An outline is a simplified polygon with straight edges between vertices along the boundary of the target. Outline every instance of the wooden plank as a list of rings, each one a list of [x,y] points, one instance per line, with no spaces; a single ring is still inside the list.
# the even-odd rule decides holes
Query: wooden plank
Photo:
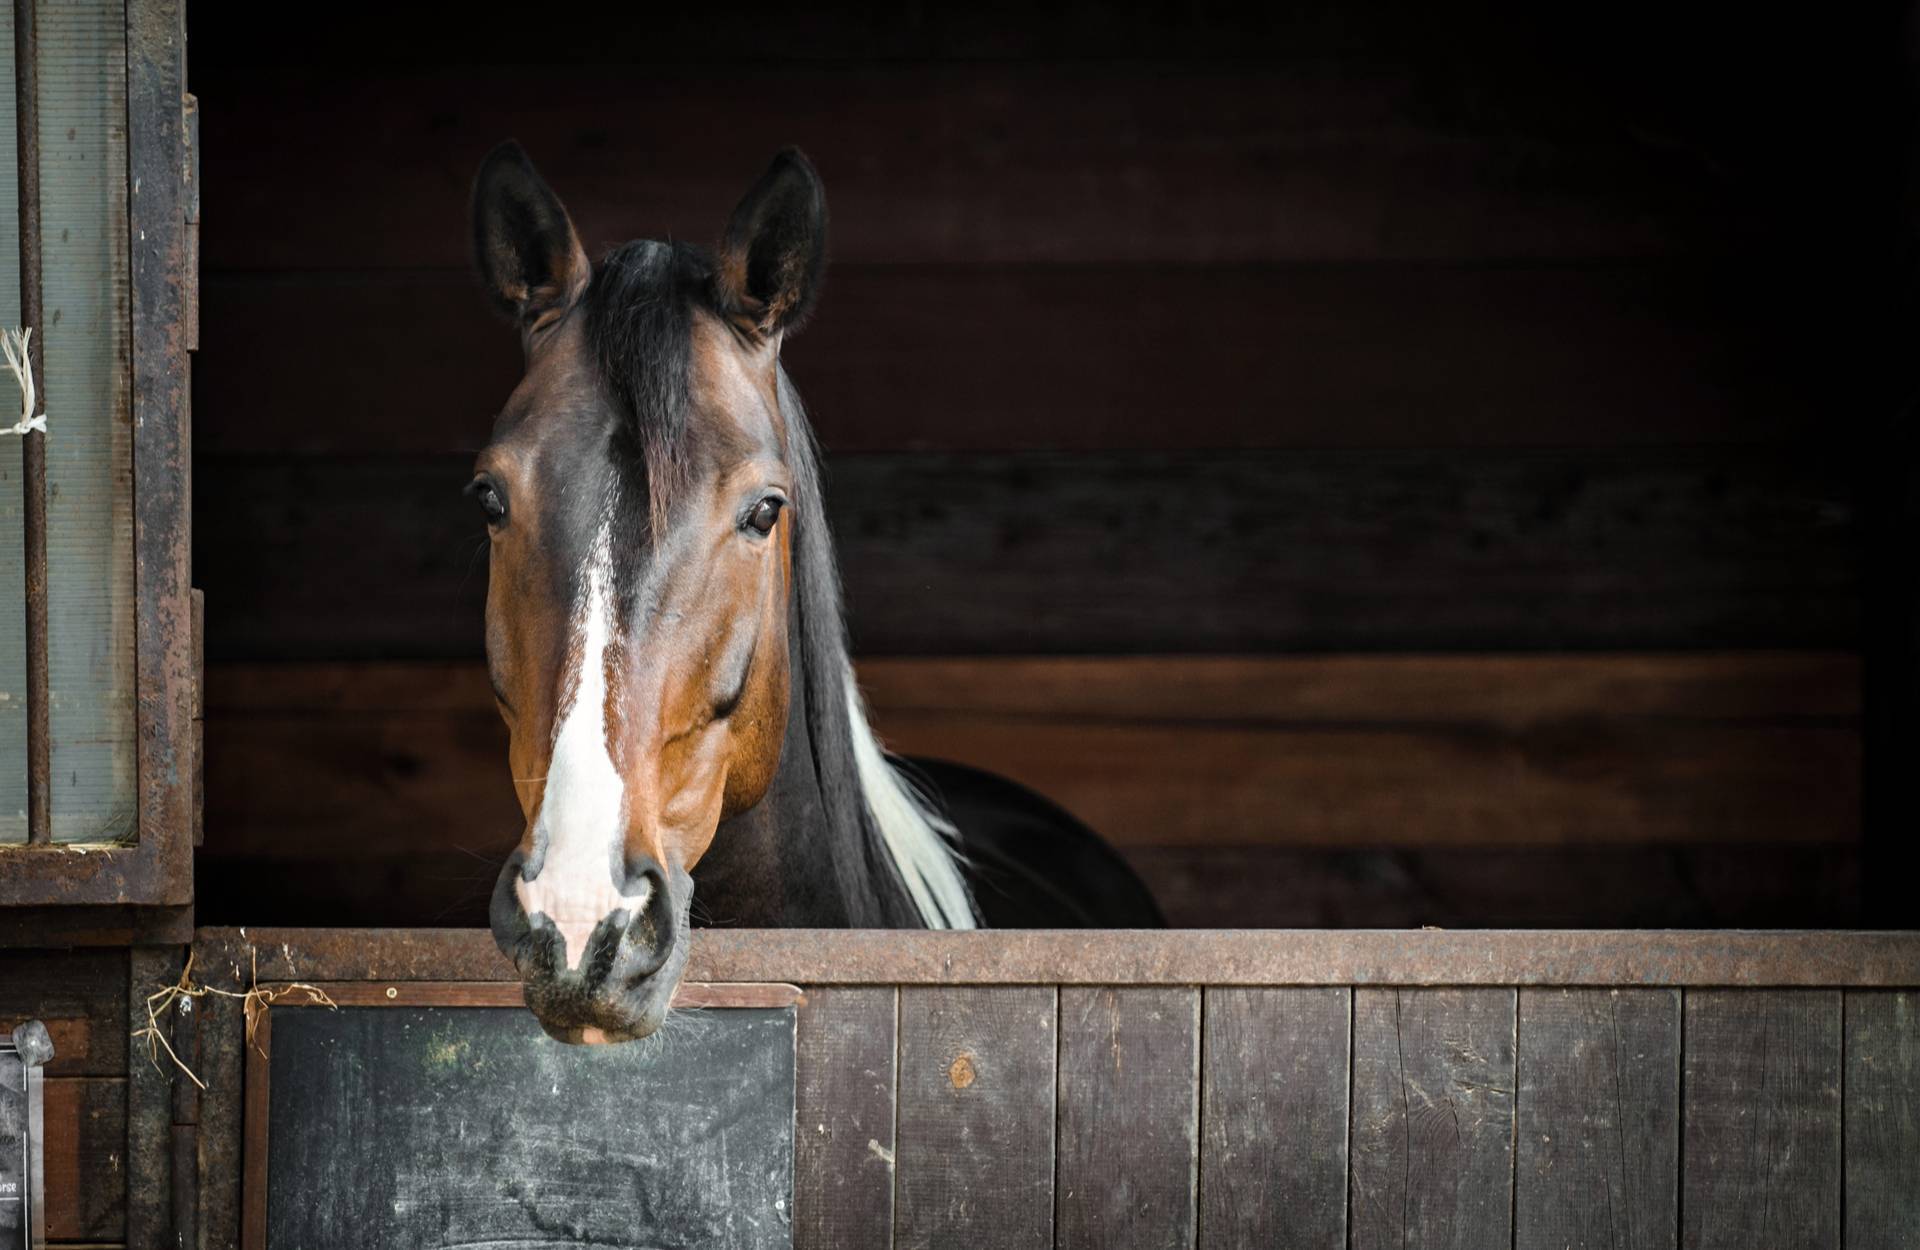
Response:
[[[123,950],[0,950],[0,1033],[8,1033],[25,1019],[38,1018],[49,1027],[56,1053],[45,1072],[52,1077],[83,1076],[125,1076],[128,1057],[127,1031],[123,1026],[128,986],[128,954]]]
[[[1123,848],[1123,855],[1148,884],[1171,926],[1190,929],[1494,927],[1603,929],[1611,927],[1809,929],[1860,927],[1863,867],[1853,845],[1730,845],[1535,848],[1185,846]],[[485,929],[490,888],[512,840],[470,850],[464,836],[416,853],[345,858],[321,845],[305,856],[200,854],[196,884],[198,913],[207,924],[229,923],[268,913],[287,926],[403,927],[421,924]],[[348,818],[357,844],[371,846],[406,832],[372,820]]]
[[[899,753],[965,763],[1008,777],[1048,797],[1118,846],[1454,847],[1715,844],[1846,845],[1859,837],[1857,729],[1844,725],[1746,725],[1595,721],[1546,734],[1452,725],[1383,730],[1357,726],[1135,724],[881,713],[874,718],[883,740]],[[488,713],[340,717],[260,716],[209,721],[211,836],[205,855],[299,859],[338,852],[341,827],[363,830],[352,852],[356,861],[464,848],[476,857],[472,873],[484,894],[486,864],[505,858],[524,823],[509,780],[503,724]]]
[[[1442,19],[1410,4],[1225,12],[1143,6],[1003,19],[949,4],[880,12],[848,5],[821,12],[687,10],[652,21],[605,4],[585,10],[596,37],[528,45],[507,22],[455,28],[429,18],[342,11],[300,60],[203,21],[196,31],[196,87],[239,106],[208,112],[208,176],[236,198],[219,264],[462,264],[457,226],[475,161],[497,136],[514,132],[532,148],[595,243],[645,227],[703,240],[774,146],[802,137],[826,173],[850,249],[898,255],[912,242],[949,261],[1013,253],[1070,263],[1110,254],[1186,255],[1221,262],[1279,255],[1444,258],[1548,252],[1596,257],[1778,245],[1790,258],[1812,243],[1783,229],[1796,218],[1829,236],[1872,183],[1843,159],[1889,143],[1889,122],[1854,113],[1864,82],[1884,82],[1854,48],[1884,46],[1898,28],[1885,14],[1835,16],[1812,42],[1775,26],[1742,30],[1744,57],[1714,59],[1727,34],[1707,13],[1670,22],[1660,47],[1479,8]],[[1608,124],[1612,99],[1594,83],[1632,82],[1635,115],[1689,140],[1688,160]],[[1792,110],[1761,93],[1763,63],[1851,79]],[[1757,154],[1793,117],[1846,141]],[[295,151],[327,175],[304,203]],[[1738,118],[1720,118],[1709,101],[1752,97]],[[1765,197],[1767,164],[1793,172]],[[755,65],[745,81],[728,81],[726,66]],[[861,105],[885,97],[883,117]]]
[[[241,1225],[245,1049],[243,1008],[238,999],[210,996],[201,1003],[201,1076],[210,1086],[201,1099],[197,1222],[206,1250],[235,1250],[240,1245]]]
[[[842,455],[917,449],[952,452],[1380,448],[1420,447],[1749,445],[1786,440],[1817,444],[1824,407],[1799,401],[1759,310],[1776,305],[1737,302],[1722,273],[1671,265],[1499,267],[968,266],[835,266],[818,315],[782,354],[835,467]],[[203,346],[196,355],[196,451],[216,466],[232,455],[473,455],[522,372],[512,332],[493,318],[464,266],[450,273],[343,271],[207,277],[202,291]],[[319,339],[360,365],[315,388],[301,343]],[[465,249],[467,170],[445,232]],[[978,489],[931,500],[958,514],[978,510]],[[1246,499],[1221,499],[1211,511],[1258,516]]]
[[[1594,989],[1522,989],[1518,997],[1517,1096],[1514,1244],[1526,1246],[1628,1246],[1648,1250],[1675,1245],[1677,1233],[1681,996],[1678,990]]]
[[[1665,986],[1903,988],[1920,985],[1920,931],[1388,930],[1139,931],[1107,932],[1083,930],[933,931],[782,929],[694,929],[685,976],[704,981],[785,981],[804,986],[868,985],[971,986],[1132,985],[1285,986]],[[251,928],[199,930],[196,969],[212,985],[246,984],[256,966],[259,980],[512,981],[519,976],[484,930]],[[932,993],[915,1009],[936,1015],[943,996]]]
[[[1909,1245],[1920,1224],[1920,992],[1851,991],[1845,994],[1844,1225],[1847,1250],[1890,1250]]]
[[[241,1250],[267,1250],[268,1188],[271,1136],[270,1122],[272,1066],[270,1060],[274,1013],[270,1011],[259,1015],[243,1051],[244,1082],[243,1127],[240,1139],[239,1232]]]
[[[904,1250],[932,1246],[1052,1247],[1053,1243],[1057,996],[1051,986],[905,989],[900,992],[898,1130],[894,1244]]]
[[[73,1078],[48,1078],[43,1085],[46,1134],[46,1228],[49,1241],[118,1242],[125,1238],[127,1225],[126,1112],[126,1078]]]
[[[980,715],[1101,722],[1486,724],[1536,729],[1573,720],[1650,718],[1763,722],[1786,718],[1847,719],[1861,714],[1859,657],[1841,652],[1693,652],[1670,653],[1033,656],[864,657],[857,662],[858,677],[868,705],[877,716]],[[331,710],[353,700],[388,709],[452,695],[456,680],[463,707],[491,699],[481,676],[427,666],[370,666],[226,667],[215,696],[222,708],[269,709],[283,698],[296,706]],[[393,687],[418,681],[411,699]],[[356,675],[363,671],[369,688],[363,693]]]
[[[1418,847],[1660,844],[1843,845],[1858,839],[1857,667],[1843,659],[1708,654],[1700,657],[1484,657],[871,660],[860,664],[877,728],[893,750],[972,764],[1013,778],[1052,798],[1119,846]],[[523,824],[505,765],[505,735],[481,665],[389,664],[216,666],[208,735],[214,836],[202,859],[306,859],[336,854],[343,825],[360,830],[353,860],[447,854],[439,879],[402,878],[409,887],[485,905],[491,872]],[[1236,680],[1270,702],[1225,692]],[[1477,693],[1449,709],[1446,697],[1471,686]],[[1332,693],[1348,675],[1354,687],[1344,698]],[[352,879],[362,890],[385,878]]]
[[[125,1109],[124,1170],[126,1198],[125,1237],[131,1246],[159,1246],[176,1239],[172,1204],[175,1196],[174,1081],[186,1079],[163,1054],[154,1062],[137,1047],[127,1072],[123,1104]],[[137,947],[129,952],[129,990],[121,1009],[122,1027],[129,1033],[147,1026],[152,1018],[146,997],[178,983],[186,952],[175,946]],[[173,1035],[177,1022],[172,1013],[159,1017],[159,1026]]]
[[[1176,928],[1606,928],[1610,927],[1807,929],[1860,927],[1863,904],[1861,853],[1855,845],[1727,845],[1709,846],[1299,848],[1236,846],[1127,847],[1122,853],[1151,889],[1168,923]],[[203,891],[204,906],[232,913],[241,881],[271,875],[269,861],[254,868],[233,865],[234,884]],[[452,875],[459,867],[445,857],[421,861],[419,875]],[[440,895],[419,897],[424,915],[449,905]],[[304,867],[290,873],[305,880]]]
[[[1447,990],[1361,989],[1354,994],[1352,1116],[1350,1152],[1350,1244],[1355,1250],[1416,1245],[1445,1250],[1509,1245],[1512,1231],[1515,993],[1504,989]]]
[[[794,1171],[794,1245],[797,1250],[884,1250],[892,1245],[894,1214],[896,1038],[897,992],[890,988],[811,989],[797,1016],[796,1125]]]
[[[860,657],[856,669],[868,707],[877,715],[979,714],[1108,722],[1481,723],[1523,728],[1601,717],[1763,722],[1794,718],[1848,719],[1861,715],[1860,660],[1848,652],[1693,652],[1670,653],[1221,655]],[[359,713],[494,712],[483,666],[470,660],[303,664],[228,662],[209,669],[208,705],[221,717],[264,713],[327,716]]]
[[[1418,651],[1850,646],[1855,635],[1857,540],[1846,473],[1803,455],[1664,450],[1657,452],[1326,453],[836,457],[828,500],[860,654],[1235,652],[1392,649]],[[485,539],[470,503],[459,495],[471,459],[201,462],[198,570],[222,607],[207,623],[210,659],[477,658],[482,648]],[[338,586],[352,586],[352,612],[341,612]],[[286,558],[264,564],[254,557],[265,544]]]
[[[1206,990],[1198,1247],[1204,1250],[1259,1244],[1284,1228],[1288,1246],[1300,1250],[1345,1250],[1347,1244],[1347,1186],[1352,990],[1333,987],[1316,989],[1210,988]]]
[[[519,136],[595,246],[636,234],[707,240],[772,151],[801,135],[826,178],[839,252],[860,263],[1082,263],[1117,259],[1215,264],[1552,257],[1622,258],[1702,252],[1692,220],[1723,205],[1705,169],[1676,165],[1628,136],[1560,114],[1544,121],[1539,80],[1487,71],[1479,90],[1527,92],[1514,108],[1534,126],[1472,125],[1389,76],[1249,61],[1243,48],[1201,74],[1164,61],[1165,47],[1142,48],[1144,63],[1090,64],[1076,40],[1070,61],[768,65],[723,85],[713,67],[676,58],[616,66],[515,66],[511,96],[497,90],[500,69],[378,70],[349,54],[350,86],[303,65],[236,77],[229,88],[245,108],[210,109],[204,121],[207,176],[222,185],[235,225],[208,235],[209,265],[222,268],[464,267],[465,189],[482,154],[505,133]],[[328,171],[318,187],[299,176],[313,167]],[[664,46],[651,28],[636,49]],[[1410,197],[1445,211],[1407,211]],[[331,108],[309,107],[324,92]]]
[[[1555,733],[1501,732],[1490,727],[1342,728],[1109,725],[1073,721],[1033,723],[991,716],[885,715],[876,719],[889,747],[905,754],[966,762],[1020,782],[1052,799],[1117,845],[1452,846],[1510,846],[1705,843],[1852,843],[1859,837],[1858,732],[1850,726],[1739,727],[1608,723],[1560,726]]]
[[[1190,988],[1068,987],[1059,990],[1058,1108],[1055,1225],[1055,1247],[1108,1248],[1190,1246],[1195,1234],[1199,1141],[1200,990]]]
[[[193,618],[192,595],[192,432],[186,299],[186,140],[182,103],[187,82],[185,0],[138,0],[127,7],[129,232],[127,238],[131,283],[132,368],[131,377],[134,692],[136,699],[139,852],[146,873],[122,894],[138,902],[184,905],[192,902],[197,739],[191,719]]]
[[[1836,990],[1757,992],[1700,989],[1686,993],[1682,1170],[1682,1244],[1690,1250],[1749,1250],[1753,1247],[1838,1247],[1841,1242],[1841,994]]]
[[[317,27],[302,48],[264,43],[217,20],[194,27],[195,46],[211,80],[224,84],[274,71],[312,69],[312,56],[343,64],[430,64],[469,67],[523,66],[535,51],[542,66],[645,66],[666,47],[689,62],[764,62],[792,69],[856,61],[883,64],[978,60],[1005,64],[1069,58],[1100,63],[1179,57],[1188,71],[1218,60],[1257,60],[1292,69],[1342,67],[1351,74],[1390,66],[1423,71],[1396,100],[1397,108],[1471,120],[1491,115],[1517,128],[1534,119],[1502,93],[1468,104],[1439,90],[1467,53],[1506,72],[1506,90],[1527,89],[1536,101],[1597,108],[1587,81],[1564,82],[1568,70],[1607,66],[1622,49],[1649,55],[1636,84],[1662,98],[1712,94],[1729,79],[1701,79],[1703,70],[1764,82],[1767,66],[1669,59],[1724,44],[1726,25],[1712,13],[1676,11],[1663,48],[1651,51],[1629,30],[1572,28],[1583,37],[1565,42],[1549,37],[1563,27],[1516,23],[1506,9],[1470,9],[1443,17],[1406,0],[1365,6],[1201,10],[1163,6],[1116,7],[1094,23],[1081,11],[1036,10],[1015,22],[955,0],[881,11],[842,0],[805,9],[674,9],[655,15],[612,3],[587,5],[595,36],[528,47],[523,31],[493,23],[453,24],[428,11],[343,9],[339,20]],[[1807,31],[1764,24],[1742,33],[1743,46],[1806,60],[1809,68],[1831,73],[1836,48],[1807,46]],[[1848,10],[1836,15],[1832,38],[1893,25],[1892,17],[1869,22]],[[1845,103],[1839,98],[1771,104],[1783,113]],[[365,55],[382,32],[393,42],[377,59]],[[1538,58],[1517,66],[1509,60],[1524,51]]]
[[[421,982],[407,981],[385,984],[354,981],[318,983],[315,988],[336,1007],[479,1007],[515,1009],[526,1006],[521,985],[512,983],[482,980]],[[674,988],[672,1008],[677,1011],[734,1008],[774,1009],[794,1006],[803,999],[799,988],[790,984],[759,982],[717,984],[682,979]],[[281,1003],[282,1008],[327,1005],[321,1000],[308,995],[295,995]]]

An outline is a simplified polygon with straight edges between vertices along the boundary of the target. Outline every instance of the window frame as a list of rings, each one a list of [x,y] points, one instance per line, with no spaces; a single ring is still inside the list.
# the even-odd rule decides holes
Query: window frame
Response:
[[[190,355],[197,326],[197,115],[185,90],[185,29],[183,0],[127,0],[127,177],[133,484],[136,838],[126,846],[10,845],[0,849],[0,906],[16,908],[123,908],[131,930],[191,931],[192,853],[199,831],[199,596],[191,587]],[[5,927],[47,936],[46,918],[13,914]],[[53,926],[80,937],[96,928],[99,916],[92,912]]]

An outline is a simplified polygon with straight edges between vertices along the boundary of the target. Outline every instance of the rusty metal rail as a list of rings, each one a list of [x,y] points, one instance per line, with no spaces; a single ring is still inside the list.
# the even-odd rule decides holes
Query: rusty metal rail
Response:
[[[22,482],[25,555],[28,799],[28,843],[50,844],[50,734],[45,433],[35,430],[22,432]],[[20,295],[21,323],[30,330],[29,365],[38,386],[37,416],[45,413],[44,326],[42,300],[37,0],[14,0]]]

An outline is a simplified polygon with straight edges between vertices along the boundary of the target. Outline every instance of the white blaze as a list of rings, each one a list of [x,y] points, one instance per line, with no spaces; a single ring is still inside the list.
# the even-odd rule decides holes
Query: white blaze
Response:
[[[540,809],[536,819],[534,847],[545,847],[538,877],[516,882],[517,897],[529,919],[544,912],[563,939],[565,967],[572,970],[582,958],[594,928],[613,911],[625,909],[637,917],[651,896],[650,882],[636,895],[621,894],[614,875],[624,860],[624,782],[611,756],[607,739],[605,656],[615,617],[611,592],[610,520],[614,507],[610,499],[585,563],[586,596],[574,624],[579,668],[570,703],[561,709]]]

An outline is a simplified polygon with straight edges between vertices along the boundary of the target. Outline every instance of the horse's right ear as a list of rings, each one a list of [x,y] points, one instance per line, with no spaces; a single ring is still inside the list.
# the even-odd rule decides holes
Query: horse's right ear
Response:
[[[529,333],[551,323],[577,303],[587,288],[591,266],[565,209],[518,144],[510,140],[494,148],[483,161],[476,179],[472,209],[476,265],[485,288],[499,309]]]

